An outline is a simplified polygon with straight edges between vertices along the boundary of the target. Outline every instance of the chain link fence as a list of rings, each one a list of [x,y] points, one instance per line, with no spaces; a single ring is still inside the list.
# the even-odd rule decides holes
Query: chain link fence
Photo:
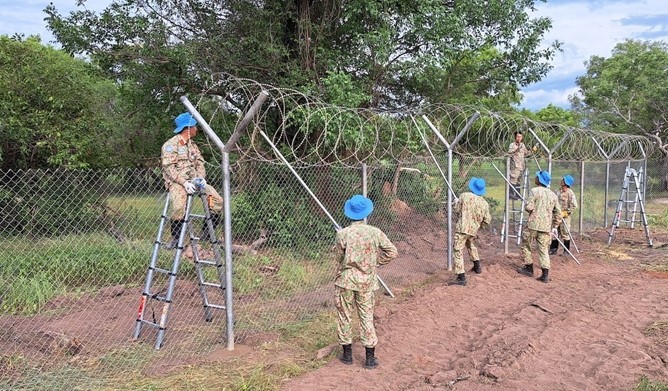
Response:
[[[205,322],[194,266],[186,255],[178,273],[172,310],[163,348],[154,350],[155,332],[145,326],[137,342],[131,339],[146,273],[166,195],[159,170],[121,169],[113,170],[17,170],[0,172],[0,240],[3,250],[0,257],[0,389],[88,389],[106,386],[153,368],[167,367],[207,353],[225,341],[225,313],[217,312],[211,322]],[[276,331],[333,308],[333,282],[336,270],[333,250],[334,226],[285,166],[269,162],[246,160],[233,164],[232,224],[233,228],[235,328],[237,343],[256,334]],[[443,171],[446,162],[412,158],[405,161],[369,166],[365,182],[360,168],[325,165],[297,168],[298,173],[340,225],[348,225],[341,208],[346,199],[365,190],[377,205],[368,222],[384,230],[400,250],[401,260],[381,268],[381,276],[392,290],[423,280],[430,274],[447,266],[447,232],[444,200],[447,193],[439,166]],[[553,162],[553,178],[559,178],[567,173],[576,177],[575,190],[583,217],[583,231],[605,225],[606,210],[610,225],[627,165],[638,169],[644,161],[610,164],[606,203],[606,163]],[[452,186],[459,195],[473,176],[486,178],[488,186],[487,196],[493,213],[492,233],[499,234],[503,216],[505,183],[491,163],[505,171],[504,159],[454,157]],[[647,169],[647,203],[662,199],[660,168],[650,160]],[[220,189],[221,179],[213,166],[209,167],[209,182]],[[651,223],[665,214],[665,208],[648,208]],[[148,304],[148,317],[160,317],[160,304]],[[173,259],[165,249],[159,261],[168,266]],[[165,288],[167,279],[154,282],[155,291]],[[530,171],[547,162],[537,160],[527,165]],[[579,182],[584,165],[584,187]],[[162,241],[169,242],[168,231]]]

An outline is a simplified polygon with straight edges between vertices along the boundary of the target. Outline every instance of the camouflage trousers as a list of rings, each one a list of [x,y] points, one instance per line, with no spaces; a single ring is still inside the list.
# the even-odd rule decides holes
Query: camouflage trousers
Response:
[[[187,193],[184,187],[178,184],[172,184],[169,189],[169,192],[171,208],[170,219],[175,220],[182,220],[185,216],[185,209],[187,198]],[[213,187],[207,184],[202,192],[206,195],[208,206],[212,213],[220,213],[223,207],[223,199]]]
[[[520,180],[523,174],[524,170],[525,169],[510,169],[509,174],[508,181],[513,184],[515,185],[519,185],[520,184]]]
[[[453,254],[454,270],[455,274],[465,273],[464,267],[463,250],[466,247],[471,260],[480,261],[478,252],[475,243],[475,236],[468,235],[463,233],[456,232],[454,235]]]
[[[571,220],[570,215],[567,217],[563,218],[563,224],[560,224],[558,230],[559,230],[560,238],[563,241],[567,240],[571,241],[571,237],[569,234],[571,227]]]
[[[531,255],[531,249],[534,239],[537,243],[538,258],[541,269],[550,269],[550,259],[548,253],[549,246],[551,242],[551,234],[548,232],[542,232],[526,228],[522,234],[522,249],[524,264],[528,265],[533,263]]]
[[[354,309],[356,308],[360,323],[360,337],[362,345],[366,347],[375,347],[378,341],[373,321],[373,314],[375,302],[374,291],[354,291],[336,286],[336,306],[338,313],[337,331],[340,344],[345,345],[352,344],[352,328],[351,324]]]

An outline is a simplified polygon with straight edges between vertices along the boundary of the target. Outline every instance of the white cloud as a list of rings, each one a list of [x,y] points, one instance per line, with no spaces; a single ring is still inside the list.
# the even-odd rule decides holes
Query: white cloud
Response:
[[[561,107],[569,107],[570,105],[568,100],[569,96],[576,94],[579,89],[574,86],[564,88],[562,89],[540,89],[528,90],[523,92],[524,98],[522,106],[531,110],[538,110],[545,107],[550,104]]]
[[[633,19],[638,16],[665,15],[668,11],[665,0],[645,0],[643,1],[550,1],[538,4],[536,16],[543,16],[551,18],[553,27],[545,36],[545,42],[559,41],[563,43],[563,52],[558,54],[552,63],[554,67],[543,81],[527,87],[524,91],[525,99],[521,106],[529,108],[538,108],[530,98],[534,98],[563,107],[569,106],[565,99],[575,88],[575,77],[584,74],[586,70],[584,63],[593,55],[609,57],[615,45],[627,39],[643,39],[644,34],[654,32],[652,40],[668,40],[668,32],[662,35],[660,31],[665,31],[665,26],[650,26],[640,23],[634,23]],[[558,78],[563,83],[561,88],[542,89],[542,85],[549,83],[553,88],[553,78]],[[548,101],[551,96],[555,101]],[[572,79],[565,79],[570,75]]]

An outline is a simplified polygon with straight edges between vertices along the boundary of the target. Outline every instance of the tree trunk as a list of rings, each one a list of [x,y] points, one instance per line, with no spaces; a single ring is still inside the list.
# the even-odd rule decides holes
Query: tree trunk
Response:
[[[663,162],[661,169],[660,176],[661,174],[660,186],[660,190],[663,191],[668,191],[668,155],[664,155],[662,158]]]

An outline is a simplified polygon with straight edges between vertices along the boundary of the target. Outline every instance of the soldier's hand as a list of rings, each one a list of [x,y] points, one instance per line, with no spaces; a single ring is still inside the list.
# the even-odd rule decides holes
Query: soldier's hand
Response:
[[[189,181],[185,181],[183,185],[185,189],[188,194],[193,194],[196,192],[196,188],[194,184],[193,183]]]
[[[532,148],[533,153],[534,152],[537,152],[539,148],[538,149],[538,145],[534,145]]]
[[[557,238],[558,236],[558,232],[557,228],[553,228],[551,233],[553,237]]]
[[[562,210],[562,218],[565,218],[569,216],[568,212],[564,210],[563,212]]]

